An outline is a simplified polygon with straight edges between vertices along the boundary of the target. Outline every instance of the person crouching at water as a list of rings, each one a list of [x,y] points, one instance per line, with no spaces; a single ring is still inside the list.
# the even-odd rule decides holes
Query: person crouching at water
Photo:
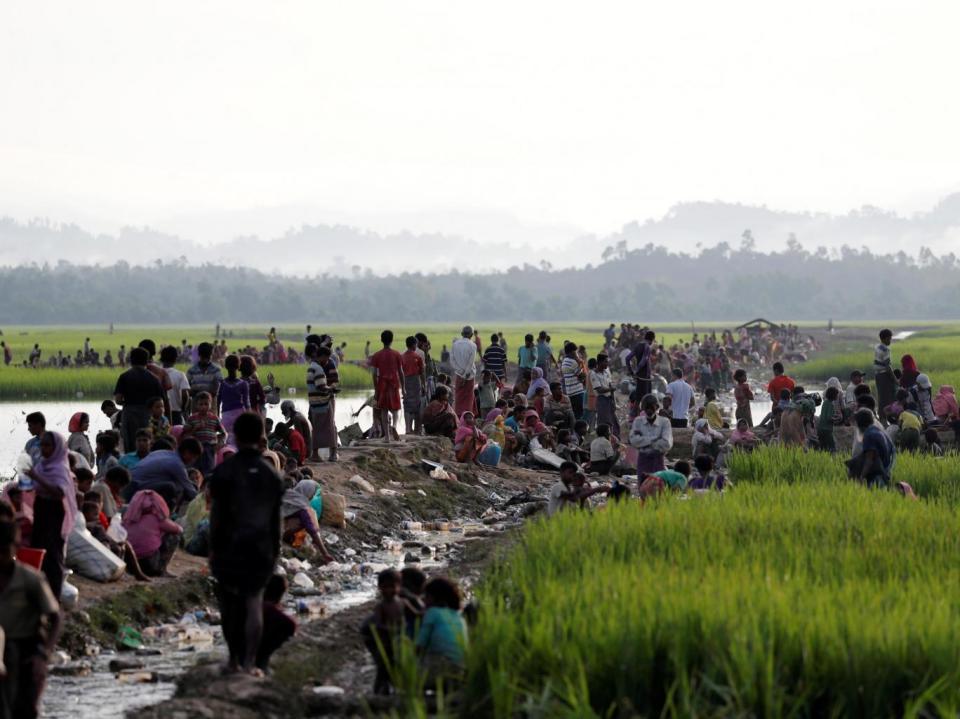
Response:
[[[647,394],[642,399],[640,404],[641,414],[633,421],[629,438],[630,444],[638,450],[638,475],[650,474],[665,469],[665,457],[673,445],[672,429],[670,419],[658,416],[659,402],[653,394]]]

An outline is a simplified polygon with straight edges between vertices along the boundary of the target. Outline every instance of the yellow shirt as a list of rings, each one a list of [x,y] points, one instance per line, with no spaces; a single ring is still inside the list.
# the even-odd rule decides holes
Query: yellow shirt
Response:
[[[901,430],[910,429],[915,429],[918,431],[922,431],[923,427],[923,422],[917,414],[909,411],[904,411],[899,416],[899,422]]]
[[[710,427],[713,429],[719,430],[723,428],[723,418],[720,403],[715,400],[707,403],[704,409],[704,418],[708,420]]]

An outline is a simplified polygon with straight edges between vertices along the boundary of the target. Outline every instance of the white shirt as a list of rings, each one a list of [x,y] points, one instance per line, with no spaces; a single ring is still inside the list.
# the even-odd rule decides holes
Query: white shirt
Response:
[[[590,456],[591,462],[599,462],[616,457],[619,453],[614,449],[610,440],[605,437],[598,437],[591,442],[590,449]]]
[[[589,370],[591,384],[595,392],[600,389],[613,389],[612,375],[608,367],[605,371]],[[602,396],[612,397],[612,394],[607,393]]]
[[[450,353],[450,363],[454,375],[468,380],[474,378],[476,374],[476,355],[477,353],[476,344],[470,339],[462,337],[453,342]]]
[[[547,516],[554,516],[567,502],[560,497],[569,491],[567,487],[562,480],[558,480],[551,488],[548,500],[547,511]]]
[[[672,399],[672,403],[671,410],[673,418],[678,420],[687,419],[690,407],[690,403],[694,396],[694,392],[690,385],[681,378],[675,380],[667,385],[666,392]]]
[[[168,393],[168,398],[171,411],[179,412],[183,409],[181,405],[182,390],[190,391],[190,384],[184,372],[172,367],[164,368],[171,382],[172,386]]]

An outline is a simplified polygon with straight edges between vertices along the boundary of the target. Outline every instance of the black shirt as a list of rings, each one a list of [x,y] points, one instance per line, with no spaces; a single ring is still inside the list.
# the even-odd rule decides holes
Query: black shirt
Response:
[[[210,572],[222,582],[235,587],[253,589],[262,589],[272,573],[279,555],[281,534],[281,503],[284,492],[283,482],[273,466],[263,459],[259,451],[251,449],[242,449],[216,468],[207,485],[211,500],[210,523]]]
[[[164,392],[160,381],[148,370],[144,367],[135,366],[128,369],[118,377],[114,393],[123,396],[123,405],[138,406],[145,406],[150,399],[157,398],[163,398]]]
[[[500,379],[504,379],[506,375],[507,354],[503,347],[498,344],[494,345],[490,345],[484,353],[483,358],[484,369],[488,370]]]

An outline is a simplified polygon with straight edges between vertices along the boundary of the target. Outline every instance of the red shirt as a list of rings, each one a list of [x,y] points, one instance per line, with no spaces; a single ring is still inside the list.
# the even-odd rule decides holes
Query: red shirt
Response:
[[[775,402],[779,401],[782,389],[786,389],[792,391],[796,384],[793,379],[785,375],[780,375],[774,377],[769,383],[767,389],[773,400]]]
[[[395,384],[399,387],[400,382],[398,377],[403,375],[403,362],[402,355],[391,348],[384,348],[370,357],[368,364],[377,371],[377,379],[378,383],[385,383]]]
[[[291,427],[288,437],[288,444],[291,450],[296,453],[301,466],[304,464],[307,456],[307,447],[303,435],[297,430]]]
[[[423,358],[414,350],[408,350],[401,355],[401,363],[404,377],[415,376],[422,374],[425,366]]]

